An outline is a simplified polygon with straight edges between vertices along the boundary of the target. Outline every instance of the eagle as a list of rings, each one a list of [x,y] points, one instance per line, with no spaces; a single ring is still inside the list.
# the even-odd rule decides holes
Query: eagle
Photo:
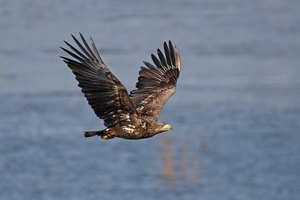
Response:
[[[162,108],[175,91],[177,80],[180,74],[181,61],[179,52],[175,45],[173,45],[171,41],[163,43],[164,53],[159,49],[157,49],[157,55],[151,54],[153,64],[143,60],[144,65],[140,68],[138,80],[136,84],[136,88],[129,93],[122,83],[118,79],[109,69],[102,59],[91,36],[90,39],[90,46],[80,32],[81,41],[71,35],[78,48],[76,48],[68,42],[64,41],[68,48],[59,47],[73,58],[60,56],[74,74],[79,86],[85,97],[97,116],[104,121],[105,129],[98,131],[85,131],[85,137],[98,136],[105,140],[111,139],[115,137],[127,139],[139,139],[148,138],[160,133],[172,130],[172,125],[156,121]]]

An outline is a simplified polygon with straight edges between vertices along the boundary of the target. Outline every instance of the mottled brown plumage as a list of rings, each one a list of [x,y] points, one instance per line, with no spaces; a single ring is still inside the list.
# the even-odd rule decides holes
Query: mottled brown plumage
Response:
[[[158,57],[151,55],[154,65],[144,61],[145,67],[140,68],[138,81],[136,84],[136,89],[128,93],[126,89],[123,85],[111,72],[102,60],[94,42],[91,37],[91,46],[89,46],[83,36],[80,33],[81,43],[72,35],[73,38],[78,47],[77,48],[65,41],[70,50],[60,47],[74,59],[62,57],[64,61],[73,72],[79,84],[78,84],[95,113],[99,118],[104,120],[104,124],[107,128],[100,131],[87,131],[84,136],[89,137],[98,135],[103,139],[110,139],[116,137],[128,139],[138,139],[147,138],[159,133],[167,131],[172,129],[171,125],[157,122],[157,118],[162,108],[166,102],[175,91],[176,83],[180,73],[180,57],[178,49],[169,40],[169,44],[164,43],[164,48],[165,56],[159,48],[157,51]]]

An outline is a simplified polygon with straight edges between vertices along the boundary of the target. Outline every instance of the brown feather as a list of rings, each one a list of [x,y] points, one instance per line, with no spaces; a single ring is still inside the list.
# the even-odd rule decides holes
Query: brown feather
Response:
[[[120,122],[121,115],[128,114],[132,115],[136,113],[136,110],[130,98],[126,89],[123,85],[110,71],[103,62],[93,41],[92,42],[92,49],[91,49],[82,35],[80,35],[83,45],[72,35],[72,37],[79,48],[81,52],[73,46],[67,42],[65,42],[72,51],[62,48],[67,53],[75,59],[75,60],[68,58],[62,57],[66,63],[75,75],[78,82],[88,102],[98,117],[104,120],[105,126],[110,127],[114,126]]]
[[[180,58],[178,49],[169,41],[169,46],[166,42],[164,43],[165,57],[159,48],[157,51],[158,59],[155,55],[151,54],[151,57],[155,65],[144,61],[145,67],[141,67],[139,74],[138,82],[136,84],[137,89],[130,92],[130,96],[139,114],[151,118],[156,119],[165,103],[175,91],[176,83],[180,73]]]

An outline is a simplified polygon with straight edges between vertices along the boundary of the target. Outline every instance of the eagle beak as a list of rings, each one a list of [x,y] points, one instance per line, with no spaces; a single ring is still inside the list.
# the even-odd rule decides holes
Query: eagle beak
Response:
[[[161,128],[165,131],[169,131],[172,130],[172,126],[170,124],[166,124]]]
[[[168,131],[172,130],[172,126],[169,124],[163,124],[162,126],[158,127],[159,128],[155,130],[155,134],[156,134]]]

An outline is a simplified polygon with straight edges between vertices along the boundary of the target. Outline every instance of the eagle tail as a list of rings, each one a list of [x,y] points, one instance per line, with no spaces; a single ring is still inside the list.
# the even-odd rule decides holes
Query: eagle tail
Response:
[[[105,139],[105,140],[114,138],[114,136],[110,135],[108,131],[106,130],[108,129],[103,129],[105,130],[97,131],[86,131],[84,135],[86,137],[99,136],[103,139]]]
[[[85,137],[100,136],[107,135],[108,134],[106,130],[104,129],[105,130],[97,131],[86,131],[84,135]]]

